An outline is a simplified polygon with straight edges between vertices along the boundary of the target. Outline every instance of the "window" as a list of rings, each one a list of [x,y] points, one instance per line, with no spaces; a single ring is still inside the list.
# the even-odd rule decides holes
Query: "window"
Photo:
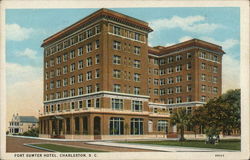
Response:
[[[156,58],[155,57],[153,63],[154,61],[154,65],[158,65],[159,64],[159,60]]]
[[[64,66],[63,69],[63,74],[66,74],[67,72],[67,66]]]
[[[182,91],[182,87],[181,86],[177,86],[176,89],[176,93],[181,93]]]
[[[206,80],[206,75],[204,74],[201,75],[201,80],[204,81]]]
[[[47,71],[45,74],[45,78],[46,80],[49,79],[49,75]]]
[[[205,52],[201,52],[200,54],[200,58],[201,58],[205,59],[206,57],[206,53]]]
[[[68,91],[66,90],[63,91],[63,96],[64,98],[68,97]]]
[[[134,73],[134,80],[135,82],[139,82],[140,80],[140,74],[136,73]]]
[[[95,63],[98,64],[100,63],[100,55],[99,54],[95,56]]]
[[[116,69],[114,70],[113,71],[113,77],[116,78],[121,78],[121,71]]]
[[[60,88],[61,86],[61,80],[57,80],[56,83],[56,88]]]
[[[50,66],[54,66],[54,59],[50,59]]]
[[[59,68],[57,68],[56,72],[56,76],[60,76],[61,74],[61,69]]]
[[[206,91],[206,85],[202,85],[201,87],[201,91],[204,92]]]
[[[70,77],[70,85],[73,85],[75,82],[75,76],[71,76],[73,77]]]
[[[167,67],[167,73],[170,74],[174,72],[174,68],[173,67],[169,67],[168,69]]]
[[[216,94],[218,93],[218,88],[217,87],[213,87],[213,93]]]
[[[78,41],[82,41],[83,39],[83,34],[79,34],[78,39]]]
[[[116,26],[114,26],[113,29],[113,33],[117,35],[121,35],[121,31],[120,27]]]
[[[154,75],[158,75],[158,71],[160,71],[158,69],[154,69]]]
[[[137,46],[134,46],[134,54],[139,55],[140,53],[141,48]]]
[[[182,81],[182,76],[177,76],[176,79],[176,83],[178,83]]]
[[[187,54],[187,58],[191,58],[192,57],[192,53],[188,52]]]
[[[83,61],[82,60],[78,62],[78,69],[82,69],[83,67]]]
[[[100,91],[100,84],[97,83],[95,87],[95,91],[98,92]]]
[[[113,87],[113,91],[116,92],[121,92],[121,85],[119,84],[114,84]]]
[[[140,40],[140,36],[142,36],[138,33],[135,33],[134,35],[134,39],[138,41]]]
[[[91,107],[91,100],[89,99],[87,100],[86,101],[86,106],[87,108]]]
[[[71,50],[70,53],[70,59],[76,58],[75,57],[75,50]]]
[[[96,33],[97,34],[101,32],[101,29],[99,25],[95,27]]]
[[[201,102],[206,102],[206,96],[201,96]]]
[[[83,108],[83,101],[78,101],[78,108]]]
[[[89,94],[87,93],[92,93],[92,85],[88,85],[86,88],[86,93]]]
[[[218,68],[219,67],[215,66],[213,68],[213,73],[218,73]]]
[[[213,76],[213,83],[217,83],[217,77],[215,76]]]
[[[191,92],[192,90],[192,86],[191,85],[187,85],[187,92]]]
[[[113,58],[113,64],[121,64],[121,56],[114,55]]]
[[[158,79],[154,79],[154,85],[158,85],[159,83],[158,84],[159,80]]]
[[[168,88],[167,90],[167,94],[173,94],[174,92],[173,88]]]
[[[56,99],[62,98],[61,97],[61,96],[60,92],[57,92],[56,95]]]
[[[187,70],[189,70],[193,67],[192,66],[190,61],[188,64],[187,62]]]
[[[70,92],[70,96],[75,96],[75,89],[71,89]]]
[[[218,56],[216,55],[213,56],[213,61],[218,62]]]
[[[160,61],[160,65],[164,65],[166,63],[165,59],[161,58]]]
[[[86,80],[91,80],[92,78],[92,71],[88,71],[86,74]]]
[[[169,63],[173,62],[173,56],[169,56],[168,58],[167,56],[167,62]]]
[[[134,87],[134,94],[139,95],[140,93],[140,88],[138,87]]]
[[[154,89],[154,95],[158,95],[159,91],[158,89]]]
[[[176,61],[178,61],[182,60],[182,55],[177,55],[176,57]]]
[[[96,69],[95,72],[95,78],[100,78],[100,69]]]
[[[110,131],[110,135],[123,135],[124,133],[124,119],[122,118],[115,117],[111,117],[110,120],[109,125],[110,123],[109,127]]]
[[[83,74],[79,74],[78,77],[78,83],[84,82],[83,81]]]
[[[174,81],[173,77],[169,77],[168,79],[167,77],[167,84],[173,84],[174,82]]]
[[[133,118],[132,117],[130,126],[131,128],[131,135],[142,135],[143,133],[143,119],[141,118]]]
[[[160,89],[160,95],[165,95],[165,89]]]
[[[100,108],[100,99],[98,98],[96,99],[95,100],[95,108]]]
[[[191,96],[187,96],[187,102],[191,102],[192,101],[192,97]]]
[[[83,88],[81,87],[79,88],[78,89],[78,95],[83,95]]]
[[[165,132],[165,134],[168,130],[168,122],[165,120],[158,120],[157,126],[157,130],[160,131]]]
[[[176,99],[176,103],[182,103],[182,98],[181,97],[177,97]]]
[[[206,69],[206,64],[205,63],[201,63],[201,69],[204,69],[202,70]]]
[[[97,40],[95,42],[95,49],[101,48],[100,47],[100,42],[101,41]]]
[[[165,69],[160,69],[159,72],[160,70],[160,75],[164,75],[165,73]]]
[[[89,56],[86,60],[86,66],[88,67],[92,65],[92,58],[90,57]]]
[[[134,60],[134,68],[140,68],[140,60]]]
[[[123,110],[123,99],[116,99],[112,98],[112,109],[115,110]]]
[[[191,74],[187,74],[187,81],[193,80],[192,79],[192,75]]]
[[[142,112],[142,101],[138,101],[134,100],[132,102],[132,111],[135,112]]]
[[[92,51],[92,43],[88,43],[86,46],[86,52],[88,53]]]
[[[68,58],[68,56],[66,52],[63,56],[63,61],[66,62]]]
[[[160,79],[160,85],[165,85],[165,79]]]
[[[54,87],[54,81],[51,81],[50,84],[50,89],[53,89]]]
[[[57,64],[61,64],[61,56],[58,56],[56,59]]]
[[[79,48],[78,49],[78,56],[79,56],[83,55],[83,48],[81,47]]]
[[[74,63],[70,65],[70,72],[76,71],[75,70],[75,63]]]
[[[68,79],[66,78],[64,79],[63,80],[63,86],[67,86],[68,82]]]
[[[177,65],[176,68],[176,72],[178,72],[182,71],[182,65]]]
[[[87,38],[91,37],[93,34],[92,29],[88,29],[90,30],[87,30],[86,35]]]
[[[118,50],[122,49],[121,48],[121,43],[117,41],[114,41],[113,44],[113,49]]]
[[[173,98],[168,98],[167,104],[168,103],[169,104],[173,104],[174,102]]]

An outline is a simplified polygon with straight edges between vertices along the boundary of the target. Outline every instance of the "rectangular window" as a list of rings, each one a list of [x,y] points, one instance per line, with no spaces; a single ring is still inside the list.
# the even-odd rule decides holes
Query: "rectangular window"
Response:
[[[98,64],[100,63],[100,55],[99,54],[95,56],[95,63]]]
[[[154,89],[154,95],[158,95],[159,94],[159,90],[158,89]]]
[[[101,29],[99,25],[95,27],[96,33],[97,34],[101,32]]]
[[[187,74],[187,81],[193,80],[192,79],[192,75],[191,74]]]
[[[116,78],[121,78],[121,71],[116,69],[114,70],[113,71],[113,77]]]
[[[139,55],[140,53],[141,48],[137,46],[134,46],[134,54]]]
[[[70,92],[70,96],[75,96],[75,89],[71,89]]]
[[[78,49],[78,56],[84,55],[83,54],[83,49],[84,48],[80,47]]]
[[[113,91],[116,92],[121,92],[121,85],[119,84],[114,84],[113,87]]]
[[[201,91],[204,92],[206,91],[206,85],[202,85],[201,87]]]
[[[100,78],[100,69],[96,69],[95,72],[95,78]]]
[[[165,79],[160,79],[160,85],[165,85]]]
[[[64,98],[68,97],[68,91],[66,90],[63,91],[63,96]]]
[[[201,63],[201,69],[205,70],[206,68],[206,64],[205,63]]]
[[[136,73],[134,73],[134,80],[135,82],[139,82],[140,80],[140,74]]]
[[[121,43],[117,41],[114,41],[113,44],[113,49],[118,50],[122,49],[121,48]]]
[[[70,72],[76,71],[75,70],[75,63],[74,63],[70,65]]]
[[[66,78],[64,79],[63,80],[63,86],[67,86],[68,82],[68,79]]]
[[[182,81],[182,76],[177,76],[176,79],[176,83],[178,83]]]
[[[121,56],[114,55],[113,58],[113,64],[121,64]]]
[[[75,57],[75,50],[71,50],[70,53],[70,59],[76,58]]]
[[[131,128],[131,135],[143,135],[143,119],[141,118],[133,118],[132,117],[130,126]]]
[[[213,76],[213,83],[217,83],[217,77],[215,76]]]
[[[169,67],[168,69],[167,67],[167,73],[170,74],[174,72],[174,68],[173,67]]]
[[[138,101],[134,100],[132,102],[132,111],[135,112],[142,112],[142,101]]]
[[[100,91],[100,84],[97,83],[95,87],[95,91],[98,92]]]
[[[86,88],[86,93],[89,94],[87,93],[92,93],[92,85],[88,85]]]
[[[98,98],[96,99],[95,100],[95,108],[100,108],[100,99]]]
[[[191,92],[192,90],[192,86],[191,85],[187,85],[187,92]]]
[[[140,60],[134,60],[134,68],[140,68]]]
[[[83,95],[83,88],[81,87],[79,88],[78,89],[78,95]]]
[[[88,67],[92,65],[92,58],[90,57],[89,56],[86,60],[86,66]]]
[[[181,86],[177,86],[176,89],[176,93],[181,93],[182,91],[182,87]]]
[[[83,74],[79,74],[78,77],[78,83],[84,82],[83,81]]]
[[[201,102],[206,102],[206,96],[201,96]]]
[[[86,46],[86,53],[88,53],[92,51],[92,43],[88,43]]]
[[[187,62],[187,70],[189,70],[193,67],[192,66],[190,61],[188,64]]]
[[[114,26],[113,29],[113,33],[117,35],[121,35],[121,28],[117,26]]]
[[[61,64],[61,56],[58,56],[56,59],[57,64]]]
[[[177,97],[176,99],[176,103],[182,103],[182,98],[181,97]]]
[[[86,31],[86,37],[88,38],[92,36],[93,34],[93,33],[92,29],[90,29]]]
[[[206,75],[204,74],[201,75],[201,80],[204,81],[206,81]]]
[[[188,52],[187,54],[187,58],[191,58],[192,57],[192,53]]]
[[[97,40],[95,42],[95,49],[101,48],[100,47],[100,42],[101,41]]]
[[[83,108],[83,101],[78,101],[78,108]]]
[[[134,94],[139,95],[140,93],[140,88],[138,87],[134,87]]]
[[[92,71],[88,71],[86,74],[86,80],[91,80],[92,78]]]
[[[213,73],[218,73],[218,68],[219,67],[215,66],[213,68]]]
[[[165,89],[160,89],[160,95],[165,95]]]
[[[138,33],[135,33],[134,35],[134,39],[138,41],[140,40],[140,36],[142,36]]]
[[[64,66],[63,69],[63,74],[66,74],[67,72],[67,66]]]
[[[167,94],[173,94],[174,92],[173,88],[168,88],[167,90]]]
[[[116,99],[112,98],[112,109],[115,110],[123,110],[123,99]]]
[[[63,61],[66,62],[68,58],[68,56],[66,52],[63,56]]]
[[[157,130],[162,132],[167,133],[168,129],[168,122],[165,120],[158,120],[157,126]]]
[[[173,84],[174,82],[174,78],[173,77],[169,77],[168,79],[167,77],[167,84]]]
[[[56,76],[60,76],[61,74],[61,69],[59,68],[57,68],[56,72]]]
[[[158,79],[154,79],[154,85],[158,85],[159,84],[159,80]]]
[[[91,107],[91,100],[89,99],[87,100],[86,101],[86,107],[89,108]]]
[[[75,76],[71,76],[73,77],[70,77],[70,85],[73,85],[75,82]]]
[[[82,60],[78,62],[78,69],[82,69],[83,67],[83,61]]]
[[[182,71],[182,65],[177,65],[176,68],[176,72],[178,72]]]
[[[170,63],[174,61],[173,56],[169,56],[168,58],[167,56],[167,62]]]
[[[176,61],[178,61],[182,60],[182,55],[177,55],[176,57]]]
[[[112,117],[111,116],[109,123],[110,135],[123,135],[124,133],[124,118]]]

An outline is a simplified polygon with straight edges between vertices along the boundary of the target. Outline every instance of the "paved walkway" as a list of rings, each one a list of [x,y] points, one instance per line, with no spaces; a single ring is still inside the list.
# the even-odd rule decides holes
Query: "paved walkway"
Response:
[[[188,147],[170,146],[153,145],[145,144],[138,144],[132,143],[134,144],[128,143],[119,143],[109,142],[105,141],[107,142],[85,142],[88,144],[104,146],[121,147],[127,148],[142,149],[155,151],[168,152],[238,152],[234,150],[217,149],[209,148],[202,148]]]

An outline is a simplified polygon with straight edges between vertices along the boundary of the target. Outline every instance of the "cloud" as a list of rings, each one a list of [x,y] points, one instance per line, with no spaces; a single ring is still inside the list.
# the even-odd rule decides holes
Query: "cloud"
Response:
[[[15,113],[19,113],[19,115],[27,115],[32,116],[30,115],[38,116],[38,110],[42,110],[43,100],[43,87],[42,68],[35,67],[31,66],[24,66],[19,64],[13,63],[7,63],[6,65],[7,87],[7,119],[9,120],[11,119],[13,114]],[[8,128],[8,123],[7,126]]]
[[[223,56],[222,69],[222,91],[224,94],[227,90],[232,89],[240,88],[240,61],[236,59],[230,54],[226,54]]]
[[[6,24],[6,30],[7,40],[18,41],[22,41],[27,39],[30,38],[31,35],[34,31],[34,29],[30,28],[21,27],[20,25],[16,24]]]
[[[193,39],[192,37],[188,36],[183,36],[185,37],[181,37],[179,40],[179,42],[182,42],[187,41]]]
[[[179,28],[183,30],[184,31],[186,31],[194,33],[210,33],[219,28],[223,27],[223,26],[219,24],[209,23],[200,23],[205,21],[205,17],[198,15],[196,16],[191,16],[185,17],[173,16],[172,18],[168,19],[167,18],[159,19],[155,20],[150,22],[150,26],[156,31],[167,29]]]
[[[226,50],[230,49],[239,44],[239,40],[234,39],[230,38],[223,41],[219,41],[214,39],[215,38],[207,37],[200,37],[200,39],[216,44],[217,44],[223,47],[224,50]]]
[[[31,59],[36,59],[37,51],[33,50],[29,48],[24,49],[26,50],[21,51],[17,51],[16,54],[18,56],[22,56],[27,57]]]

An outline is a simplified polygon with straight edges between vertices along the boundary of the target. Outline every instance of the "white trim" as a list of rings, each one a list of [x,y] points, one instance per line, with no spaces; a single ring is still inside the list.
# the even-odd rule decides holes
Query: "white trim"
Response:
[[[141,43],[145,43],[144,44],[147,42],[140,41],[130,38],[120,35],[115,34],[111,32],[108,32],[109,35],[117,36],[118,37],[126,39],[137,42]],[[140,54],[136,54],[134,55],[138,55]]]
[[[195,106],[200,106],[206,104],[205,102],[195,101],[191,102],[177,103],[169,104],[165,104],[155,103],[149,102],[149,104],[148,104],[150,108],[156,107],[157,108],[171,108],[169,107],[174,108],[183,107],[187,107],[192,106],[190,107]]]
[[[44,104],[51,103],[57,103],[59,101],[72,101],[72,99],[77,99],[81,98],[85,99],[94,98],[106,97],[113,98],[126,99],[135,100],[148,101],[149,97],[150,96],[142,95],[136,95],[132,94],[120,93],[108,91],[99,91],[101,92],[97,92],[86,94],[75,96],[63,98],[53,100],[45,101],[44,100]]]

